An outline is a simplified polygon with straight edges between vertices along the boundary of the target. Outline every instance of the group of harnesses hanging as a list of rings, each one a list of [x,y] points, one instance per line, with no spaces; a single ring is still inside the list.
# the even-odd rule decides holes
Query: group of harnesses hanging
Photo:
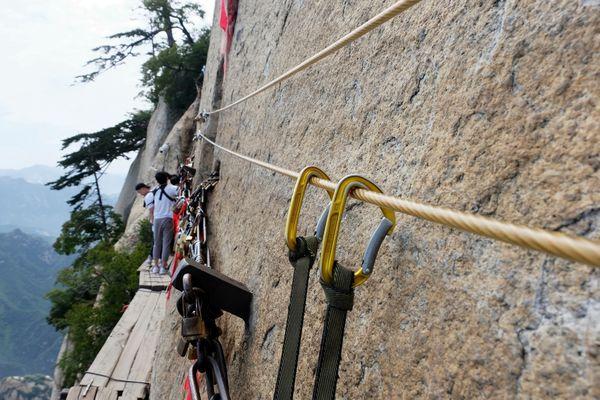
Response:
[[[393,211],[382,208],[383,218],[371,237],[360,267],[355,273],[335,261],[336,246],[342,217],[349,194],[354,188],[362,188],[382,193],[377,186],[361,176],[351,175],[341,179],[334,192],[328,192],[330,199],[318,221],[314,236],[297,236],[297,226],[306,189],[312,178],[330,179],[323,171],[311,165],[301,172],[294,189],[286,222],[286,242],[289,252],[289,260],[294,270],[293,274],[285,333],[277,379],[273,398],[280,400],[293,398],[310,272],[317,258],[319,247],[322,242],[320,282],[325,294],[327,305],[313,391],[313,399],[322,400],[333,399],[335,395],[347,313],[353,308],[354,288],[365,282],[371,274],[379,248],[384,239],[394,228],[396,221]],[[221,332],[215,321],[226,311],[243,319],[248,327],[252,295],[246,286],[212,269],[207,241],[206,193],[216,185],[219,178],[218,168],[192,192],[191,187],[195,172],[190,162],[179,169],[180,199],[176,202],[175,211],[178,218],[178,227],[172,285],[181,292],[177,301],[177,308],[182,317],[181,338],[177,348],[179,354],[193,360],[186,381],[187,398],[195,400],[200,399],[199,373],[204,373],[205,392],[210,400],[229,399],[229,383],[225,358],[219,339]]]

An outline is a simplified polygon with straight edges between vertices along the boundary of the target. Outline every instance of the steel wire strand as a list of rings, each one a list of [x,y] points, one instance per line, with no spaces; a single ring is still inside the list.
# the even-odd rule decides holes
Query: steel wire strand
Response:
[[[500,221],[486,217],[441,207],[428,205],[362,189],[355,189],[349,194],[355,199],[450,227],[530,249],[543,252],[566,259],[594,266],[600,266],[600,242],[581,237],[577,237],[558,232],[553,232]],[[293,171],[243,155],[220,145],[209,139],[199,131],[196,136],[205,140],[215,147],[231,155],[267,169],[294,179],[298,178],[299,174]],[[314,177],[308,182],[312,185],[331,192],[335,190],[336,184],[330,181]]]
[[[368,33],[401,13],[422,0],[400,0],[363,24],[327,47],[302,62],[273,80],[262,86],[251,93],[225,106],[215,110],[204,113],[210,115],[224,111],[238,104],[243,102],[298,73],[304,70]]]

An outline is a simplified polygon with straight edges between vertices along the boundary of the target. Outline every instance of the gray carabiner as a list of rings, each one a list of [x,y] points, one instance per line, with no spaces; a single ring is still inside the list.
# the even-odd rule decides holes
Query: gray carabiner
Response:
[[[315,230],[315,235],[319,241],[320,242],[322,241],[325,228],[331,204],[330,202],[323,211],[318,220]]]
[[[368,275],[372,273],[372,270],[379,250],[389,230],[394,224],[394,223],[385,217],[383,217],[378,226],[373,232],[370,239],[367,247],[364,254],[362,263],[361,268],[364,275]]]

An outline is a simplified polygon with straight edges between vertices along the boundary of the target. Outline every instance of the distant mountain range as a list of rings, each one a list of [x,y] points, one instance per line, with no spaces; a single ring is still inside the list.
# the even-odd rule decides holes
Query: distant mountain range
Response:
[[[44,184],[55,179],[63,172],[58,168],[44,166],[35,166],[18,170],[0,170],[0,378],[11,375],[52,374],[62,336],[45,322],[50,305],[44,296],[54,285],[58,270],[71,264],[73,258],[60,256],[53,251],[52,244],[62,225],[69,218],[70,208],[65,202],[78,190],[74,187],[56,192]],[[125,177],[105,175],[101,183],[103,191],[110,194],[104,196],[105,204],[114,205]]]
[[[43,185],[27,182],[20,178],[0,177],[0,231],[6,232],[18,228],[26,232],[52,237],[57,236],[63,223],[69,218],[69,207],[65,202],[74,194],[74,190],[70,189],[59,191],[54,191]]]
[[[45,320],[51,304],[43,297],[54,285],[57,271],[71,263],[72,258],[57,255],[48,241],[25,233],[19,230],[0,234],[0,377],[38,373],[47,374],[52,373],[62,338]]]
[[[20,169],[0,169],[0,177],[5,176],[15,178],[20,178],[29,183],[40,184],[44,185],[46,183],[55,180],[65,172],[61,168],[43,165],[35,165],[33,166]],[[125,175],[107,174],[103,175],[100,181],[101,189],[102,193],[110,196],[119,194],[125,180]]]
[[[17,228],[25,232],[51,237],[55,237],[59,234],[61,226],[69,217],[70,207],[65,203],[77,190],[70,188],[59,191],[52,190],[44,184],[57,178],[62,171],[58,168],[43,166],[35,166],[18,170],[0,170],[0,232],[7,232]],[[114,193],[106,189],[105,203],[111,205],[115,203],[125,177],[114,175],[105,175],[103,178],[102,187],[118,187]]]

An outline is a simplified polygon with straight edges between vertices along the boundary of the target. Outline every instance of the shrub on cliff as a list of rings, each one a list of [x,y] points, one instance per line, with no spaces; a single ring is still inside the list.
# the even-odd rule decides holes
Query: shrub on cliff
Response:
[[[89,250],[72,266],[62,271],[59,275],[58,282],[60,286],[47,293],[52,305],[48,321],[59,330],[67,330],[72,346],[58,362],[65,373],[65,387],[72,385],[78,376],[87,370],[121,316],[124,305],[129,303],[138,288],[137,270],[149,253],[149,237],[151,229],[148,220],[139,225],[139,237],[148,239],[139,241],[131,252],[118,252],[110,243],[101,242]]]

